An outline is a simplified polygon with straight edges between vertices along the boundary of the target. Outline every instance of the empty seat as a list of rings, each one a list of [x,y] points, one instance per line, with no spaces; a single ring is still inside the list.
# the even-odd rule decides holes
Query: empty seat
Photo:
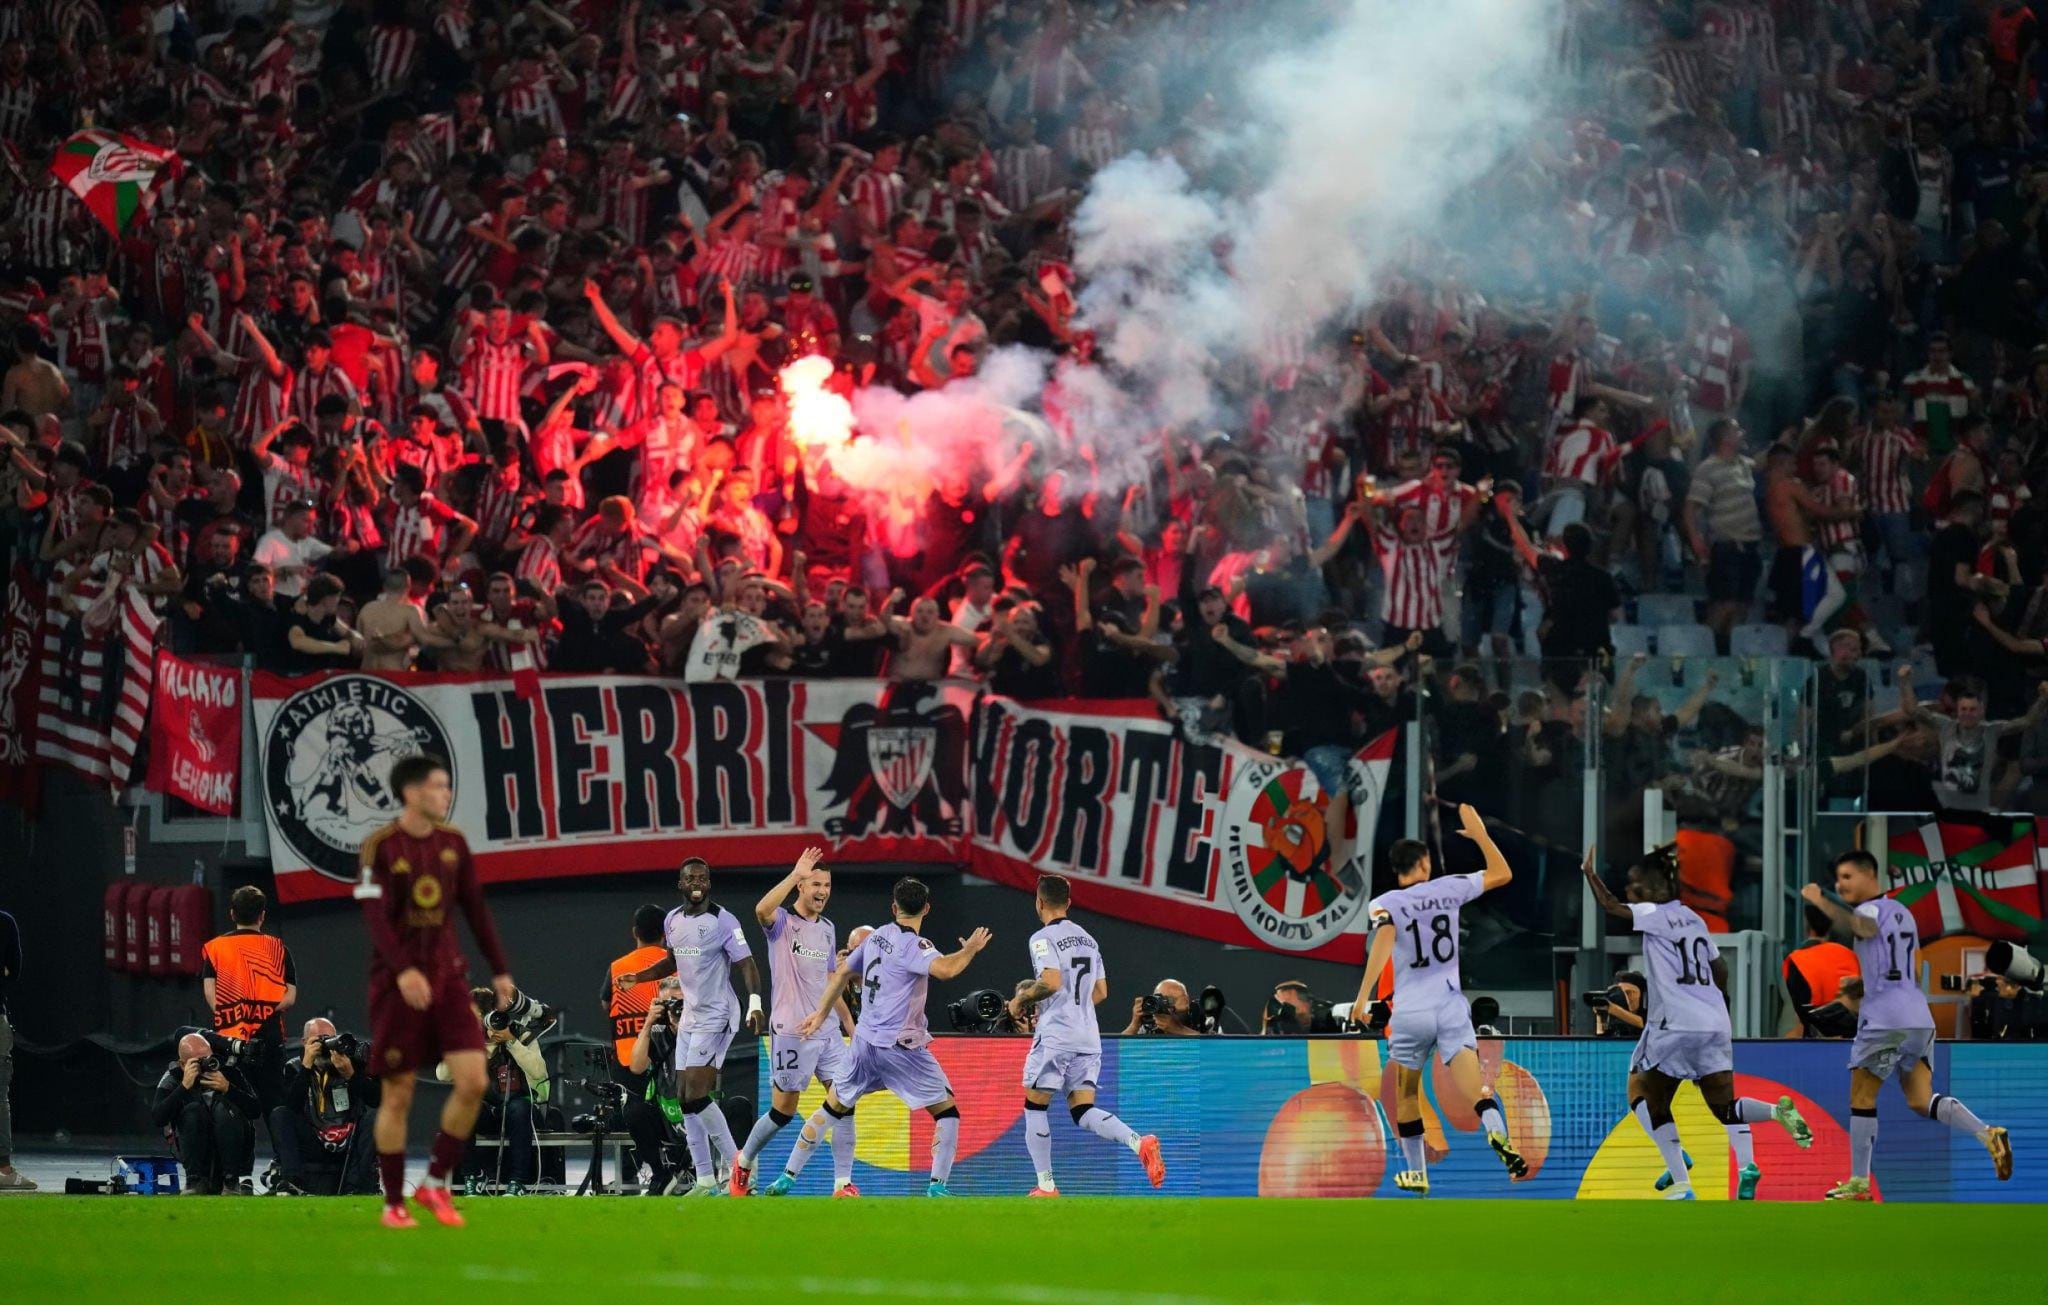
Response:
[[[1717,654],[1712,630],[1704,625],[1695,623],[1674,623],[1660,626],[1657,633],[1657,647],[1660,655],[1670,657],[1712,657]]]
[[[1651,628],[1668,625],[1691,624],[1698,620],[1697,602],[1695,598],[1682,594],[1642,594],[1636,598],[1636,619],[1638,624]]]
[[[1622,624],[1611,627],[1611,635],[1617,661],[1624,661],[1638,653],[1649,654],[1652,650],[1652,632],[1649,628],[1639,625]]]
[[[1782,626],[1769,623],[1735,625],[1730,634],[1730,653],[1737,657],[1783,657],[1789,654],[1789,636]]]

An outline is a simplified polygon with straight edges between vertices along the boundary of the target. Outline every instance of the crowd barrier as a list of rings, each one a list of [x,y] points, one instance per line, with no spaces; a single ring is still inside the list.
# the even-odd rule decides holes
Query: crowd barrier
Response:
[[[1098,1101],[1139,1131],[1158,1134],[1169,1169],[1164,1194],[1181,1196],[1398,1197],[1392,1176],[1402,1166],[1393,1128],[1395,1082],[1381,1042],[1354,1038],[1145,1038],[1104,1039]],[[1532,1172],[1513,1184],[1486,1145],[1468,1102],[1456,1100],[1440,1067],[1425,1079],[1425,1120],[1433,1198],[1651,1199],[1663,1163],[1627,1108],[1626,1080],[1630,1041],[1567,1038],[1483,1039],[1480,1057]],[[1911,1113],[1895,1086],[1881,1093],[1874,1187],[1882,1201],[2048,1202],[2048,1045],[1942,1043],[1934,1056],[1934,1090],[1959,1097],[1986,1120],[2009,1127],[2018,1164],[2010,1182],[1996,1182],[1987,1154],[1974,1140]],[[1813,1128],[1812,1149],[1800,1151],[1775,1123],[1754,1126],[1761,1200],[1812,1201],[1848,1174],[1848,1043],[1756,1040],[1736,1042],[1736,1090],[1771,1101],[1789,1094]],[[957,1097],[963,1123],[951,1190],[964,1195],[1020,1194],[1035,1184],[1024,1140],[1022,1074],[1028,1037],[943,1037],[932,1044]],[[856,1182],[866,1196],[921,1193],[930,1162],[931,1120],[879,1091],[859,1102]],[[1078,1128],[1057,1104],[1050,1114],[1057,1181],[1069,1195],[1138,1195],[1151,1190],[1134,1156]],[[1674,1108],[1700,1200],[1733,1200],[1735,1175],[1726,1134],[1693,1087],[1684,1088]],[[830,1189],[831,1157],[819,1154],[797,1184],[797,1194],[823,1195]],[[761,1174],[772,1177],[793,1140],[787,1133],[764,1153]],[[758,1101],[767,1101],[769,1057],[763,1044]],[[823,1102],[815,1084],[803,1097],[799,1120]]]

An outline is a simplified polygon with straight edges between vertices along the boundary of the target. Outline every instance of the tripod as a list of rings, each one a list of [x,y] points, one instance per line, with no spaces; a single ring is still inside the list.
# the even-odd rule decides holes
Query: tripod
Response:
[[[610,1123],[610,1106],[602,1103],[593,1118],[591,1159],[588,1169],[575,1192],[575,1196],[609,1194],[604,1175],[604,1151]]]

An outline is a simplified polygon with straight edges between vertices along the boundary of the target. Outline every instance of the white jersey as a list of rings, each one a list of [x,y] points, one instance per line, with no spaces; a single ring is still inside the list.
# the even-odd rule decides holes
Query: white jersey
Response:
[[[1462,1003],[1458,950],[1460,907],[1478,898],[1484,890],[1483,871],[1442,877],[1382,894],[1368,903],[1368,915],[1375,925],[1389,921],[1397,931],[1391,964],[1394,972],[1394,1003],[1397,1009],[1420,1010],[1453,1001]]]
[[[1728,1009],[1711,969],[1719,953],[1702,918],[1689,907],[1675,900],[1663,903],[1629,903],[1635,930],[1644,936],[1643,955],[1648,984],[1647,1025],[1654,1029],[1731,1034]]]
[[[1093,997],[1096,982],[1107,977],[1101,950],[1089,932],[1069,919],[1059,919],[1033,933],[1028,945],[1033,978],[1049,968],[1060,971],[1062,988],[1039,1004],[1033,1043],[1063,1051],[1100,1052],[1100,1034]]]

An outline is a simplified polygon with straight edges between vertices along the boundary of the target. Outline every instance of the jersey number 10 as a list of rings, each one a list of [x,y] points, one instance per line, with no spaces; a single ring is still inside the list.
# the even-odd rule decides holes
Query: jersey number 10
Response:
[[[1718,951],[1708,938],[1702,936],[1689,939],[1672,939],[1671,943],[1678,955],[1679,969],[1678,985],[1697,985],[1713,983],[1712,964]]]

